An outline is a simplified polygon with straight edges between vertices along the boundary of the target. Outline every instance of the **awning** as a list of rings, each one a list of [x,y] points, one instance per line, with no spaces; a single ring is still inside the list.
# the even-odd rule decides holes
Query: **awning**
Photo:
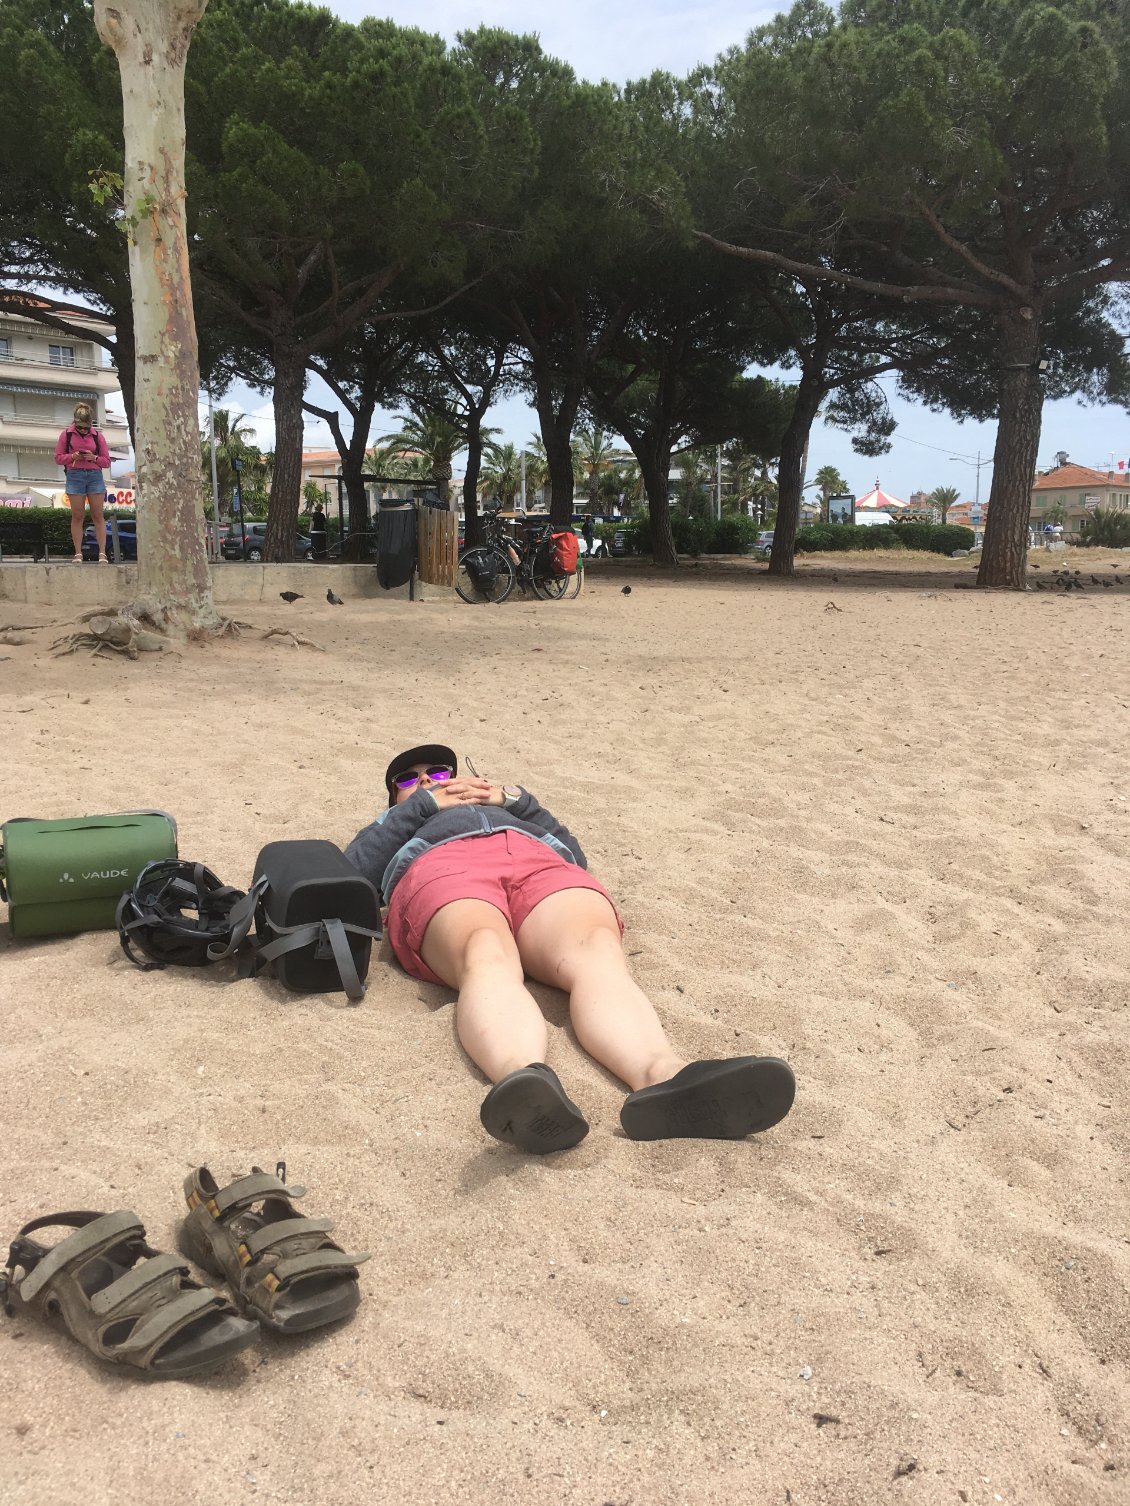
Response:
[[[94,390],[57,386],[50,386],[0,380],[0,391],[77,399],[97,402],[97,394]]]

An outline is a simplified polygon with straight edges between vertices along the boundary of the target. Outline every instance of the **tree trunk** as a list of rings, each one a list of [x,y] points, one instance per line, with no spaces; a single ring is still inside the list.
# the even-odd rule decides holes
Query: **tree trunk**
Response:
[[[199,368],[184,211],[184,69],[190,41],[208,0],[95,0],[95,21],[99,36],[115,52],[122,77],[125,209],[130,224],[129,259],[136,363],[133,390],[138,487],[137,521],[139,605],[158,619],[180,627],[211,626],[217,622],[204,536],[198,418]]]
[[[557,528],[571,527],[575,481],[573,469],[572,434],[582,393],[579,384],[570,382],[555,405],[548,372],[537,371],[536,405],[549,474],[550,496],[550,522]]]
[[[481,469],[482,453],[481,414],[472,412],[469,416],[466,438],[467,457],[463,487],[463,499],[465,519],[465,547],[478,546],[482,541],[477,502],[477,488]]]
[[[550,482],[550,521],[557,529],[570,526],[573,510],[574,487],[573,458],[570,434],[560,435],[545,436],[545,444]]]
[[[432,471],[432,478],[444,507],[448,508],[450,504],[450,487],[453,471],[451,462],[441,459],[433,460]]]
[[[363,475],[363,463],[349,457],[342,460],[342,481],[346,498],[345,521],[346,538],[341,540],[343,559],[353,557],[348,545],[349,539],[363,530],[368,532],[368,498]]]
[[[303,398],[306,374],[303,356],[288,347],[275,353],[274,417],[275,421],[275,461],[268,506],[268,521],[264,539],[264,558],[273,562],[290,562],[294,560],[296,530],[301,496],[301,469],[303,434]]]
[[[1037,309],[1012,309],[1000,316],[1000,402],[993,474],[981,561],[977,580],[978,586],[1000,586],[1026,590],[1028,534],[1032,487],[1035,475],[1042,418],[1043,391],[1036,367],[1039,349],[1040,322]]]
[[[822,378],[812,366],[805,366],[798,386],[793,411],[782,442],[778,473],[778,504],[769,568],[769,575],[789,577],[794,573],[795,542],[800,515],[805,459],[810,431],[825,392]]]
[[[346,512],[345,525],[348,537],[341,539],[341,559],[363,557],[364,545],[360,536],[356,546],[350,548],[349,539],[367,534],[370,530],[369,503],[364,477],[365,467],[366,442],[375,404],[370,404],[362,414],[354,416],[353,432],[349,445],[338,445],[341,462],[341,476],[346,496]]]
[[[673,568],[678,564],[670,517],[669,494],[670,446],[647,450],[642,447],[634,451],[644,484],[648,503],[653,557],[657,565]]]

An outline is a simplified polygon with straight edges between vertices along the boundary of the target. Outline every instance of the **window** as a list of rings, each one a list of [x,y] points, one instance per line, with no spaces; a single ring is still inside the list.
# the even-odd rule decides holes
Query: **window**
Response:
[[[49,396],[26,392],[15,393],[15,416],[54,424],[56,415],[55,400]]]
[[[75,358],[75,350],[73,346],[56,345],[52,344],[49,347],[49,363],[56,366],[74,367],[76,363]]]
[[[12,355],[10,338],[4,337],[0,337],[0,360],[10,360]]]

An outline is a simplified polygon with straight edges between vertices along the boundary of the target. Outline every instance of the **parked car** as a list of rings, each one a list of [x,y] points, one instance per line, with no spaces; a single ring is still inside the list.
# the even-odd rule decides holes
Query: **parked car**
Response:
[[[774,534],[774,530],[760,530],[757,535],[754,546],[754,552],[759,555],[768,555],[772,549]]]
[[[222,544],[221,552],[225,560],[234,561],[242,558],[252,562],[261,562],[264,557],[263,547],[267,525],[265,521],[247,522],[242,531],[234,524],[232,530]],[[308,536],[296,532],[294,558],[301,561],[309,561],[313,553],[313,546]]]
[[[623,528],[615,530],[611,540],[610,550],[612,557],[621,557],[634,552],[631,543],[629,533]]]
[[[115,560],[114,535],[120,543],[121,557],[123,561],[137,561],[136,519],[119,519],[107,520],[107,558],[111,561]],[[98,548],[94,527],[90,526],[84,530],[81,547],[82,559],[89,561],[96,561],[98,557]]]

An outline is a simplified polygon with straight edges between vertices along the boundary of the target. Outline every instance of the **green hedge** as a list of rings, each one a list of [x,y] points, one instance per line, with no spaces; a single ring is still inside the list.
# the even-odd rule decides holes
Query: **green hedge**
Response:
[[[962,526],[919,523],[894,523],[886,525],[835,525],[819,523],[798,528],[795,550],[800,553],[907,549],[924,550],[950,556],[956,549],[971,549],[975,542],[974,530]],[[740,514],[726,515],[720,520],[703,520],[672,509],[671,522],[676,549],[680,554],[742,554],[752,549],[761,526],[755,519]],[[652,554],[650,518],[645,515],[633,520],[598,526],[598,535],[610,544],[614,533],[623,530],[633,551],[643,554]]]
[[[0,506],[0,522],[10,525],[31,525],[42,524],[49,555],[72,552],[72,543],[70,530],[71,516],[69,508],[9,508]],[[106,519],[118,517],[132,520],[136,517],[133,509],[108,508],[104,511]],[[14,548],[4,547],[5,555],[26,555],[30,558],[33,552],[31,546],[21,544]],[[84,527],[91,525],[91,517],[88,510],[84,518]]]
[[[714,525],[708,552],[722,554],[739,554],[747,552],[755,543],[760,526],[756,520],[744,514],[723,515]]]
[[[915,549],[949,555],[958,549],[971,549],[976,541],[973,529],[957,525],[938,525],[910,522],[871,526],[865,525],[814,524],[797,529],[796,552],[843,552],[869,550]]]
[[[795,547],[798,553],[819,552],[842,552],[872,550],[889,550],[905,546],[897,536],[893,525],[879,526],[816,523],[798,528]]]
[[[937,525],[920,522],[908,522],[889,525],[902,543],[903,547],[949,555],[956,550],[972,549],[976,540],[975,532],[970,528],[960,525]]]

